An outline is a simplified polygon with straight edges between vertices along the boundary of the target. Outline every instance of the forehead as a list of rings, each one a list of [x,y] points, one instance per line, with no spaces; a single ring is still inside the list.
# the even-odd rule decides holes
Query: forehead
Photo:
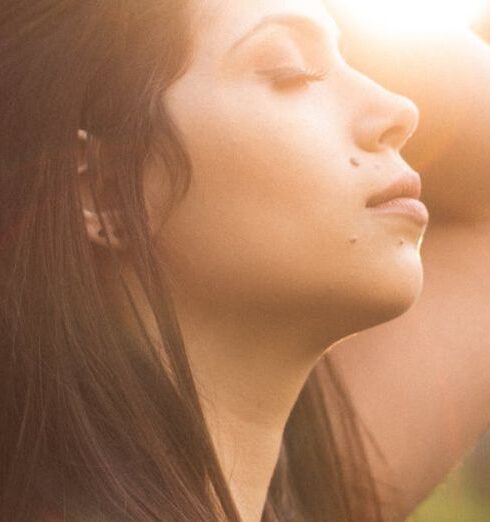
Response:
[[[323,0],[199,0],[195,3],[194,32],[195,52],[199,54],[214,55],[224,52],[238,39],[259,23],[264,17],[283,14],[291,14],[309,18],[320,25],[325,26],[327,30],[335,25],[326,8]]]

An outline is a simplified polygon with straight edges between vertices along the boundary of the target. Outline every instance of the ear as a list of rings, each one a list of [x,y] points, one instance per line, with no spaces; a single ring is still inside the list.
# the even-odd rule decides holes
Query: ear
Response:
[[[95,191],[99,190],[97,181],[93,180],[90,171],[88,154],[91,138],[85,130],[78,130],[78,170],[79,188],[83,212],[83,218],[88,239],[95,244],[104,247],[120,249],[124,249],[124,245],[120,228],[115,221],[115,213],[100,209],[100,212],[97,211],[93,196]]]

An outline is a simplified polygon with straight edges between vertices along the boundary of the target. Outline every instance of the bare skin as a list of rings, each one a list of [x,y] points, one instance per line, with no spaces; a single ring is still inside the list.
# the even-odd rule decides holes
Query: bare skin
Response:
[[[382,488],[383,497],[393,506],[387,512],[388,520],[402,521],[464,456],[490,426],[490,346],[488,327],[490,322],[490,159],[486,140],[490,134],[490,110],[486,102],[490,87],[490,48],[468,31],[414,41],[409,38],[395,42],[374,36],[361,27],[351,28],[344,19],[342,29],[348,34],[348,61],[383,84],[414,99],[421,110],[421,128],[408,146],[406,156],[423,174],[424,198],[431,211],[432,219],[423,248],[425,275],[424,290],[418,304],[402,317],[345,341],[329,355],[341,368],[357,407],[384,454],[388,467],[372,453],[376,478],[393,488]]]
[[[335,24],[320,0],[236,0],[204,3],[200,13],[193,60],[186,74],[171,88],[166,101],[181,131],[194,164],[193,180],[190,191],[163,227],[158,220],[164,199],[162,165],[157,161],[147,170],[147,197],[154,237],[159,247],[162,263],[171,274],[175,303],[211,434],[238,508],[245,522],[259,522],[281,442],[285,421],[309,373],[327,346],[350,334],[399,315],[411,305],[420,293],[422,274],[419,245],[426,224],[401,214],[380,212],[368,207],[368,200],[401,178],[416,176],[398,154],[417,126],[418,113],[411,101],[388,92],[346,64],[337,49]],[[300,79],[281,87],[276,74],[286,68],[300,71]],[[99,244],[97,217],[87,212],[87,232]],[[150,330],[153,320],[142,299],[136,301]],[[282,17],[268,24],[251,34],[251,29],[270,15]],[[310,69],[324,73],[305,77]]]
[[[388,512],[389,520],[404,520],[475,444],[488,427],[490,418],[488,372],[489,363],[488,324],[490,317],[490,303],[487,296],[490,289],[489,251],[490,225],[468,228],[462,227],[434,227],[428,235],[424,253],[426,267],[426,281],[423,295],[418,304],[403,317],[344,342],[330,355],[342,370],[357,408],[380,447],[388,466],[373,453],[374,473],[379,482],[391,486],[380,490],[384,498],[392,506]]]

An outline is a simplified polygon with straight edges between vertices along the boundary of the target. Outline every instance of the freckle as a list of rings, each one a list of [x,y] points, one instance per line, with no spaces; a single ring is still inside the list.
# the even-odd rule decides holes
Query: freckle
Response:
[[[354,237],[349,240],[350,244],[356,244],[358,242],[358,238],[356,237]]]
[[[400,246],[404,246],[405,243],[404,240],[400,240],[399,244]]]
[[[350,160],[351,165],[355,167],[359,167],[360,165],[360,161],[356,158],[352,157]]]

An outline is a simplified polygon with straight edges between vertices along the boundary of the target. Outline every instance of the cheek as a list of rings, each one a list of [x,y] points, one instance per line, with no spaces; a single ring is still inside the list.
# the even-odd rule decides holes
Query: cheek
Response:
[[[300,100],[299,96],[292,97],[293,103],[289,102],[287,96],[272,95],[262,86],[257,97],[251,96],[249,92],[241,92],[221,90],[219,97],[203,100],[191,111],[187,108],[178,120],[194,165],[194,186],[214,206],[255,205],[258,213],[290,212],[324,211],[341,200],[352,196],[354,179],[349,179],[348,171],[353,169],[349,163],[349,143],[347,137],[342,135],[340,129],[344,128],[341,115],[327,109]]]
[[[350,171],[348,146],[345,137],[330,130],[342,128],[335,114],[328,120],[317,107],[314,112],[303,106],[301,111],[290,104],[273,104],[268,97],[261,103],[241,96],[242,103],[238,104],[235,97],[228,99],[222,95],[219,100],[207,100],[192,112],[192,119],[180,116],[179,121],[194,167],[192,188],[184,204],[187,215],[194,214],[196,224],[205,236],[205,228],[212,233],[210,240],[215,240],[217,230],[219,239],[236,237],[252,246],[258,243],[272,242],[278,247],[278,241],[303,238],[310,233],[317,233],[339,230],[353,219],[352,213],[357,203],[355,199],[355,180]]]
[[[176,117],[194,166],[190,191],[174,212],[162,231],[162,243],[165,247],[165,260],[178,279],[208,298],[249,300],[270,299],[283,301],[317,297],[328,305],[343,302],[359,305],[362,294],[367,302],[386,288],[386,302],[393,298],[393,288],[399,285],[400,275],[406,280],[417,267],[411,252],[400,255],[399,244],[366,217],[364,196],[366,192],[359,170],[351,164],[353,145],[345,131],[345,116],[337,109],[316,103],[311,105],[288,102],[286,98],[280,103],[264,96],[253,99],[245,93],[227,98],[222,89],[219,98],[182,103]]]
[[[326,161],[302,159],[305,149],[313,156],[319,153],[307,143],[298,153],[298,141],[291,143],[292,137],[278,141],[278,134],[263,134],[269,138],[258,142],[252,128],[250,142],[243,128],[241,134],[223,141],[219,147],[210,144],[196,152],[192,186],[186,198],[173,214],[163,231],[162,239],[166,249],[166,258],[176,279],[189,288],[193,295],[198,294],[215,302],[266,303],[273,307],[275,303],[302,302],[314,295],[336,299],[343,283],[357,270],[352,266],[361,259],[348,240],[353,235],[361,235],[362,229],[357,206],[353,203],[352,192],[347,184],[336,175],[337,166]],[[272,149],[282,152],[271,156]],[[205,140],[212,140],[209,132]]]

